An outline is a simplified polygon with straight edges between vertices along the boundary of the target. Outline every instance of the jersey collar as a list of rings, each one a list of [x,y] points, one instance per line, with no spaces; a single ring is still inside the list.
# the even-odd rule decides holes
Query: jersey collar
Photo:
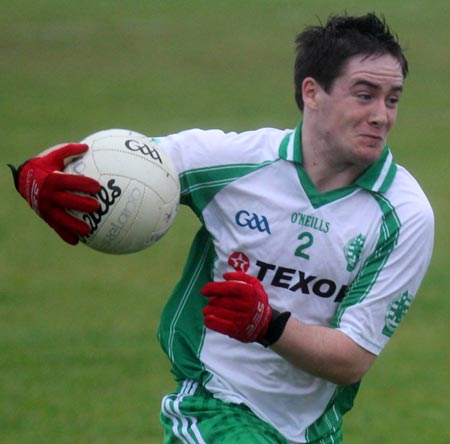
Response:
[[[383,193],[388,190],[394,179],[397,170],[397,166],[394,160],[391,152],[388,146],[386,145],[378,161],[372,165],[360,176],[357,179],[352,186],[363,188],[369,191]],[[300,122],[296,129],[285,136],[280,145],[279,150],[279,156],[283,159],[302,165],[303,161],[301,139],[302,122]]]

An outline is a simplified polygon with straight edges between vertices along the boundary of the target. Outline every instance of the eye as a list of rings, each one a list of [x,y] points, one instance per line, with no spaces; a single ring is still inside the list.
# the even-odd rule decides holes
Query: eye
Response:
[[[360,100],[364,101],[368,101],[371,100],[372,96],[371,94],[367,93],[358,93],[357,96]]]
[[[386,102],[388,107],[393,107],[397,106],[398,103],[400,99],[398,98],[400,97],[392,96],[394,97],[389,97]]]

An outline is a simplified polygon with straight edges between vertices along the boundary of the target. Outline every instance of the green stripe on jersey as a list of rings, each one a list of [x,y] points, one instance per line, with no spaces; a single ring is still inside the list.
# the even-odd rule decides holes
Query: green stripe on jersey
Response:
[[[215,255],[212,240],[208,232],[202,227],[197,234],[192,245],[181,279],[164,308],[158,332],[158,338],[162,346],[172,363],[172,371],[176,379],[191,379],[202,380],[209,379],[209,375],[205,373],[202,363],[198,359],[203,342],[204,334],[204,327],[202,311],[207,299],[201,295],[200,290],[212,277],[212,268]]]
[[[348,386],[338,386],[333,396],[322,415],[310,426],[306,429],[305,436],[307,443],[330,444],[342,444],[342,422],[344,414],[352,408],[360,383],[356,383]]]
[[[365,173],[358,178],[355,183],[357,185],[368,190],[379,193],[383,193],[387,191],[395,177],[397,170],[397,166],[394,161],[393,157],[387,145],[383,151],[378,161],[367,169]]]
[[[180,175],[181,193],[181,203],[190,206],[193,211],[200,217],[203,210],[215,195],[220,190],[235,180],[260,168],[273,162],[272,160],[257,164],[235,164],[218,166],[188,170]]]
[[[302,165],[296,164],[297,172],[302,186],[312,206],[316,209],[322,206],[335,201],[343,198],[358,189],[356,186],[352,185],[324,192],[320,192],[315,186],[305,170]]]
[[[176,392],[163,397],[161,416],[161,421],[165,429],[164,438],[164,443],[197,444],[229,443],[236,444],[287,444],[287,440],[273,427],[259,418],[248,408],[241,404],[227,403],[217,399],[195,381],[186,380],[181,382]]]
[[[352,282],[347,295],[339,307],[331,323],[332,327],[339,327],[343,314],[347,308],[356,304],[363,300],[369,293],[376,282],[379,275],[383,269],[391,253],[397,244],[400,231],[401,223],[395,209],[385,197],[377,193],[372,193],[372,195],[378,203],[382,212],[382,223],[380,229],[380,233],[376,247],[373,253],[368,257],[360,271],[353,282]]]

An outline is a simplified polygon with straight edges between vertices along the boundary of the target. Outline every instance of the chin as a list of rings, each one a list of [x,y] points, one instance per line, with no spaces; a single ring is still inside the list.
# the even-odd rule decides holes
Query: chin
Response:
[[[381,155],[383,151],[384,146],[382,147],[376,147],[370,146],[368,147],[364,147],[359,149],[355,157],[356,162],[363,166],[369,166],[377,162]]]

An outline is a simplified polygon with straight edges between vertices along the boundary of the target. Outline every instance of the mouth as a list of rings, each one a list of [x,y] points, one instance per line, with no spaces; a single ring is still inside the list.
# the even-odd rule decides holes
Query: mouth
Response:
[[[361,134],[360,137],[368,146],[379,147],[381,143],[384,147],[384,139],[383,137],[379,135],[369,134]]]

